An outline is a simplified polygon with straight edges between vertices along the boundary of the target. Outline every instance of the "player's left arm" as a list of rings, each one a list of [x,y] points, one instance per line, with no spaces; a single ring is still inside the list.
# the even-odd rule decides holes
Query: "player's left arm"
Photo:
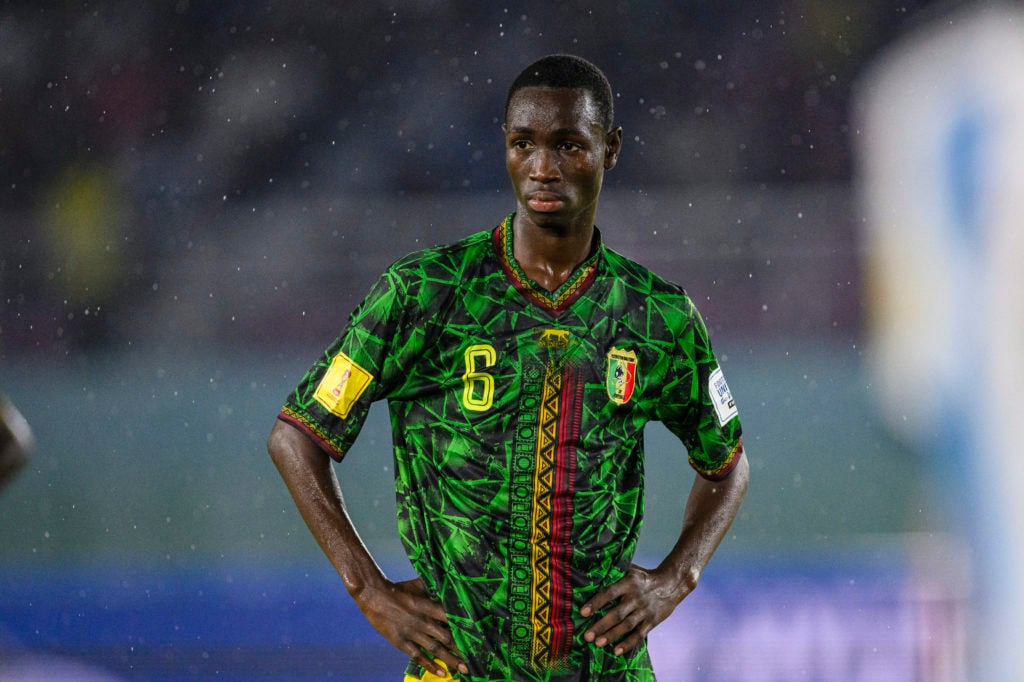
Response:
[[[681,602],[695,589],[704,570],[737,515],[748,486],[750,469],[745,454],[741,449],[734,467],[724,479],[712,481],[697,475],[685,507],[682,531],[673,548],[657,568],[649,570],[634,564],[622,579],[598,593],[582,606],[581,613],[587,618],[609,606],[609,610],[584,633],[584,639],[603,647],[611,645],[615,654],[620,655],[635,649],[654,628],[668,617]]]

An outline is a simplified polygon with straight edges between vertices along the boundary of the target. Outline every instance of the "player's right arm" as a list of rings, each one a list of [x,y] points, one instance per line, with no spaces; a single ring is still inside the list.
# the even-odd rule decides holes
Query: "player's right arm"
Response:
[[[395,646],[418,664],[443,676],[433,659],[439,659],[452,669],[468,672],[461,653],[457,650],[442,606],[428,597],[419,579],[402,582],[390,582],[373,558],[359,536],[347,512],[331,458],[303,432],[285,421],[277,420],[268,440],[268,450],[309,529],[343,581],[346,588],[372,626]]]

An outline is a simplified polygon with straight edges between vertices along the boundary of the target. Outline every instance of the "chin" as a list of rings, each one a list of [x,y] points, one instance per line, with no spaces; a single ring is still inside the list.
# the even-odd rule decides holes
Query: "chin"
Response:
[[[544,229],[562,231],[568,229],[572,221],[570,217],[561,212],[547,213],[539,213],[529,212],[528,214],[532,222],[537,226]]]

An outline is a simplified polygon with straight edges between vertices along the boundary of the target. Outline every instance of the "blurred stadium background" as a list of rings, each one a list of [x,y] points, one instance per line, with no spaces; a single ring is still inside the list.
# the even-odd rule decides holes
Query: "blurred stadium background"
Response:
[[[741,515],[698,590],[651,638],[663,680],[809,680],[963,680],[974,670],[980,608],[970,515],[951,501],[959,466],[892,425],[905,418],[881,394],[871,345],[884,291],[877,286],[859,179],[857,88],[890,47],[961,6],[934,2],[589,3],[363,2],[98,2],[0,3],[0,388],[30,421],[38,443],[29,464],[0,495],[0,680],[29,679],[398,679],[403,658],[367,627],[303,525],[263,447],[280,403],[385,265],[411,250],[491,227],[515,205],[504,174],[500,122],[506,86],[523,65],[548,52],[577,52],[604,67],[616,91],[616,116],[627,135],[621,163],[607,178],[598,221],[609,244],[683,284],[702,308],[741,410],[751,459],[752,486]],[[382,407],[339,472],[352,514],[377,558],[397,577],[410,573],[393,532],[390,438]],[[675,538],[690,475],[681,446],[654,426],[648,438],[648,511],[640,558],[655,562]]]

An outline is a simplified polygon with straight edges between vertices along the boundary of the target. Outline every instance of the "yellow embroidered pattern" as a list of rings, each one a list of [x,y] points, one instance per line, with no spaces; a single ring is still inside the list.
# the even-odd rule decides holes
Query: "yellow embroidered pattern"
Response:
[[[513,256],[511,221],[511,214],[499,225],[497,241],[499,256],[505,270],[520,291],[536,303],[555,312],[559,312],[569,305],[592,279],[596,272],[599,257],[597,252],[580,266],[573,277],[567,281],[553,293],[545,290],[532,280],[528,278]]]

